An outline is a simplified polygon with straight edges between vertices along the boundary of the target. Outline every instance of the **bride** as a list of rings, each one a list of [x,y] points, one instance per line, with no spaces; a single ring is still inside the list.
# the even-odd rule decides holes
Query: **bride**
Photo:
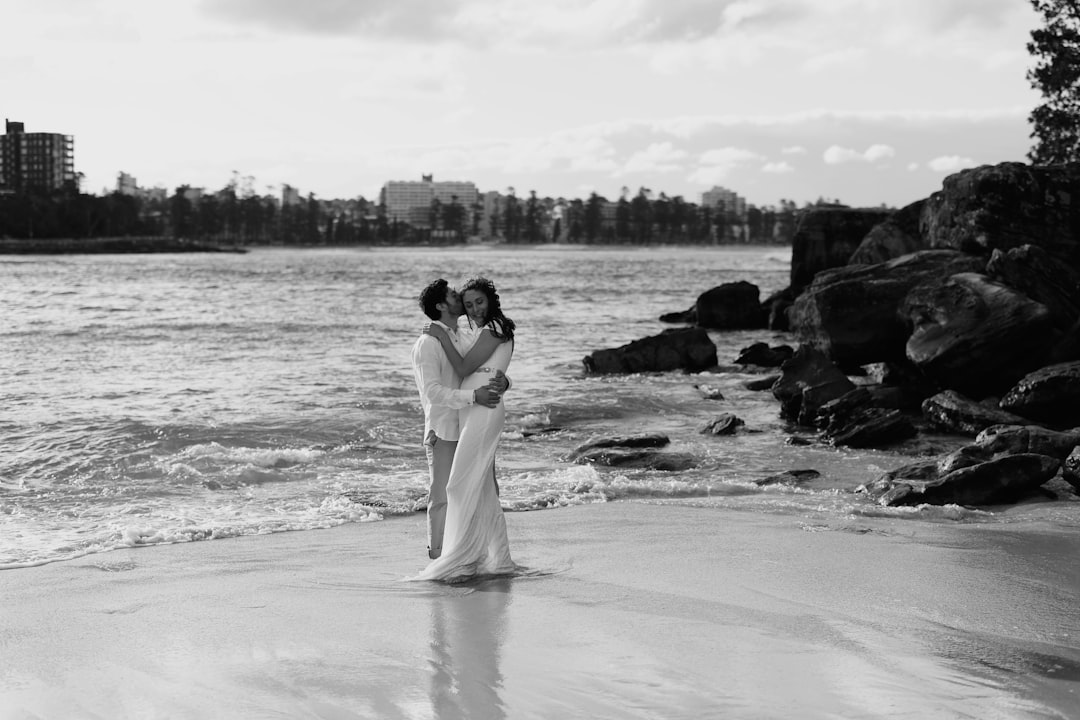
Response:
[[[460,410],[460,434],[447,485],[447,513],[442,555],[427,566],[415,579],[455,582],[478,576],[510,574],[518,568],[510,556],[505,522],[494,476],[495,451],[505,422],[505,406],[500,402],[494,409],[473,405]],[[480,333],[464,358],[456,351],[444,329],[434,323],[424,331],[440,340],[449,360],[462,380],[461,389],[474,389],[487,384],[497,371],[506,373],[513,352],[515,323],[502,312],[498,293],[493,283],[485,278],[476,278],[467,282],[461,292],[466,314]]]

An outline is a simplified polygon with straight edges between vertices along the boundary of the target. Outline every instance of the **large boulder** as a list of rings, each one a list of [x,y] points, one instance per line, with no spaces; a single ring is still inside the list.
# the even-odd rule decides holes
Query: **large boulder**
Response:
[[[670,438],[662,433],[645,433],[634,435],[598,437],[584,443],[575,448],[567,458],[572,460],[576,457],[597,449],[608,448],[658,448],[670,444]]]
[[[987,264],[986,275],[1024,294],[1033,300],[1046,306],[1055,327],[1063,331],[1068,330],[1080,317],[1080,271],[1056,260],[1040,247],[1029,244],[1003,251],[999,249],[994,250]]]
[[[696,323],[701,327],[713,329],[753,329],[766,327],[767,318],[760,300],[760,292],[758,286],[745,281],[738,281],[717,286],[703,293],[698,297],[694,309]]]
[[[788,311],[796,298],[797,294],[790,286],[770,295],[762,304],[762,310],[767,319],[767,329],[783,332],[789,331],[790,327]]]
[[[921,407],[924,416],[938,429],[974,437],[987,428],[997,425],[1026,425],[1027,421],[1023,418],[994,406],[974,401],[952,390],[946,390],[924,400]]]
[[[891,211],[884,209],[857,209],[833,206],[809,209],[802,214],[792,240],[792,257],[789,283],[796,295],[803,290],[820,271],[845,265],[871,229],[890,215]]]
[[[804,344],[798,348],[792,358],[781,365],[782,375],[772,386],[772,392],[781,404],[781,415],[805,425],[813,424],[823,405],[844,395],[855,388],[855,384],[818,349]]]
[[[1015,161],[961,171],[945,178],[942,189],[928,197],[922,216],[922,233],[932,248],[948,248],[989,256],[994,249],[1007,250],[1029,244],[1041,246],[1048,254],[1080,268],[1080,162],[1048,166],[1034,166]]]
[[[765,342],[756,342],[742,349],[733,363],[740,365],[755,365],[765,367],[779,367],[794,355],[794,349],[790,346],[785,344],[771,347]]]
[[[853,265],[822,272],[797,299],[789,312],[792,330],[802,342],[818,346],[831,360],[844,367],[880,362],[903,362],[911,325],[897,311],[912,288],[925,283],[942,282],[956,273],[982,271],[985,260],[954,251],[928,250],[907,255],[878,265]]]
[[[990,427],[979,433],[975,440],[975,444],[997,454],[1016,454],[1031,453],[1051,456],[1063,461],[1080,443],[1080,428],[1062,431],[1057,431],[1037,426],[1004,425]]]
[[[1064,427],[1080,426],[1080,360],[1047,366],[1036,370],[1024,377],[1002,397],[999,404],[1005,410],[1035,421],[1040,421]]]
[[[883,505],[951,504],[968,505],[993,505],[1015,502],[1030,494],[1057,474],[1062,462],[1056,458],[1035,454],[1020,454],[1003,456],[954,470],[940,477],[923,482],[912,480],[897,481],[886,488],[883,483],[875,487],[878,502]]]
[[[919,229],[921,216],[926,200],[920,200],[896,211],[870,230],[849,259],[848,264],[877,264],[929,248]]]
[[[588,373],[602,374],[661,372],[681,369],[690,372],[699,372],[718,365],[716,346],[709,337],[707,331],[701,328],[669,329],[661,334],[634,341],[619,348],[596,350],[582,360]]]
[[[910,419],[899,410],[876,407],[864,407],[846,417],[843,423],[826,430],[822,436],[833,445],[857,448],[883,447],[903,441],[916,435],[917,431]]]
[[[902,311],[914,328],[906,346],[907,357],[926,376],[943,388],[952,389],[975,399],[1001,394],[1027,373],[1045,363],[1054,341],[1049,313],[1046,307],[1007,287],[976,273],[961,273],[953,276],[943,284],[928,284],[913,289],[904,301]]]
[[[744,281],[723,284],[710,289],[700,295],[693,306],[684,311],[675,311],[662,314],[658,319],[662,322],[676,324],[690,324],[712,329],[753,329],[764,328],[768,324],[770,315],[770,306],[760,301],[760,290],[755,284]]]
[[[671,472],[679,472],[692,469],[700,465],[700,459],[686,453],[670,453],[647,449],[598,448],[573,457],[573,464],[653,470]]]

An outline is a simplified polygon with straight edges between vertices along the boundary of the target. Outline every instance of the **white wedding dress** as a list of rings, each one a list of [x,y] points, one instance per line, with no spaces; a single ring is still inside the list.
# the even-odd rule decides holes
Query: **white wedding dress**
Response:
[[[472,404],[460,411],[460,434],[447,486],[447,511],[442,555],[433,561],[415,579],[457,582],[478,576],[503,575],[513,573],[518,567],[511,559],[505,521],[496,488],[494,474],[495,453],[505,422],[505,407],[501,400],[495,408]],[[513,341],[500,343],[482,367],[464,379],[461,389],[473,389],[486,385],[497,370],[507,371],[513,350]]]

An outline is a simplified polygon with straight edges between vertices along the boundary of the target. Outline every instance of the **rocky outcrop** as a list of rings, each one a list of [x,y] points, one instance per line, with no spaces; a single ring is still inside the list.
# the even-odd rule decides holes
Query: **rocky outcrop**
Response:
[[[940,284],[928,284],[913,289],[904,301],[902,313],[912,323],[913,331],[906,345],[906,357],[926,376],[943,388],[953,389],[967,396],[980,399],[989,395],[1000,395],[1028,372],[1042,365],[1048,357],[1052,342],[1050,317],[1046,307],[1007,287],[976,273],[959,273]]]
[[[1064,427],[1080,426],[1080,360],[1052,365],[1038,369],[1025,376],[1001,398],[1000,405],[1003,409],[1030,419]]]
[[[941,283],[954,274],[983,270],[984,260],[953,251],[922,251],[877,265],[855,265],[820,273],[807,290],[799,296],[789,313],[793,330],[801,341],[818,347],[834,362],[844,367],[877,362],[903,362],[911,325],[897,312],[910,291],[921,284]]]
[[[1032,493],[1055,476],[1062,464],[1058,459],[1039,454],[1018,454],[999,457],[958,469],[928,480],[905,478],[888,481],[880,481],[866,488],[881,505],[951,504],[966,505],[995,505],[1015,502]]]
[[[760,292],[758,286],[745,281],[721,284],[709,290],[699,296],[695,304],[695,318],[698,326],[711,329],[765,328],[766,320],[760,300]]]
[[[849,259],[848,264],[878,264],[922,250],[928,249],[928,245],[921,235],[919,229],[922,211],[926,200],[919,200],[891,214],[883,221],[871,229]]]
[[[924,416],[935,427],[940,430],[974,437],[987,428],[997,425],[1023,425],[1028,423],[1024,418],[1001,409],[995,405],[976,402],[955,391],[946,390],[924,400],[921,408]]]
[[[880,447],[908,438],[922,429],[975,437],[974,443],[940,457],[910,463],[861,488],[883,504],[946,503],[981,505],[1018,501],[1041,487],[1050,498],[1067,484],[1080,488],[1080,266],[1080,163],[1046,166],[1006,163],[963,171],[945,179],[941,191],[895,212],[834,207],[816,208],[803,213],[794,239],[789,287],[757,304],[757,287],[734,282],[708,291],[685,313],[665,315],[664,321],[694,323],[717,329],[763,327],[794,332],[800,344],[789,358],[762,342],[743,349],[734,367],[702,368],[743,373],[780,364],[782,374],[744,384],[748,389],[772,389],[784,418],[822,430],[818,440],[856,447]],[[632,372],[690,366],[678,352],[661,353],[632,345],[585,359],[590,371]],[[654,451],[597,448],[590,462],[649,463]],[[698,427],[701,432],[730,433],[741,424],[735,415],[727,413]],[[932,435],[905,447],[910,454],[952,444],[950,439]],[[761,481],[795,484],[801,477],[784,473]],[[792,435],[787,443],[812,443],[810,439]],[[696,386],[703,397],[714,397],[706,386]],[[865,377],[857,388],[848,375]]]
[[[823,405],[844,395],[855,387],[854,383],[827,358],[823,352],[811,346],[802,345],[796,351],[793,357],[783,364],[781,377],[771,387],[773,394],[781,402],[781,415],[789,419],[797,420],[802,424],[811,425]]]
[[[670,329],[661,334],[634,341],[618,348],[595,351],[583,359],[585,371],[596,374],[608,374],[673,371],[680,370],[699,372],[718,365],[716,347],[704,329],[700,328]]]
[[[855,209],[843,207],[810,208],[802,214],[792,240],[792,261],[789,285],[797,295],[814,279],[816,274],[824,270],[845,265],[871,229],[889,216],[892,211],[881,209]]]
[[[1080,266],[1080,163],[1040,166],[1010,162],[971,169],[945,177],[941,190],[928,197],[922,217],[921,232],[931,248],[949,248],[988,257],[994,249],[1007,250],[1027,244],[1040,246],[1050,255],[1074,267]]]

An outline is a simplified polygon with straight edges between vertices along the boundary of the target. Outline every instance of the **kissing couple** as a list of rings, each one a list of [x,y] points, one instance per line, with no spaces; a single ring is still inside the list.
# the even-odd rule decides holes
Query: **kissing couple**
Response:
[[[412,348],[412,365],[425,417],[424,442],[429,467],[428,534],[429,565],[414,579],[458,582],[476,577],[509,574],[519,569],[510,556],[506,527],[494,472],[495,452],[506,420],[502,395],[511,385],[506,373],[513,353],[515,323],[503,314],[496,286],[487,278],[473,278],[458,293],[443,278],[430,283],[419,295],[419,305],[430,321]],[[466,314],[468,323],[463,328],[458,320]]]

